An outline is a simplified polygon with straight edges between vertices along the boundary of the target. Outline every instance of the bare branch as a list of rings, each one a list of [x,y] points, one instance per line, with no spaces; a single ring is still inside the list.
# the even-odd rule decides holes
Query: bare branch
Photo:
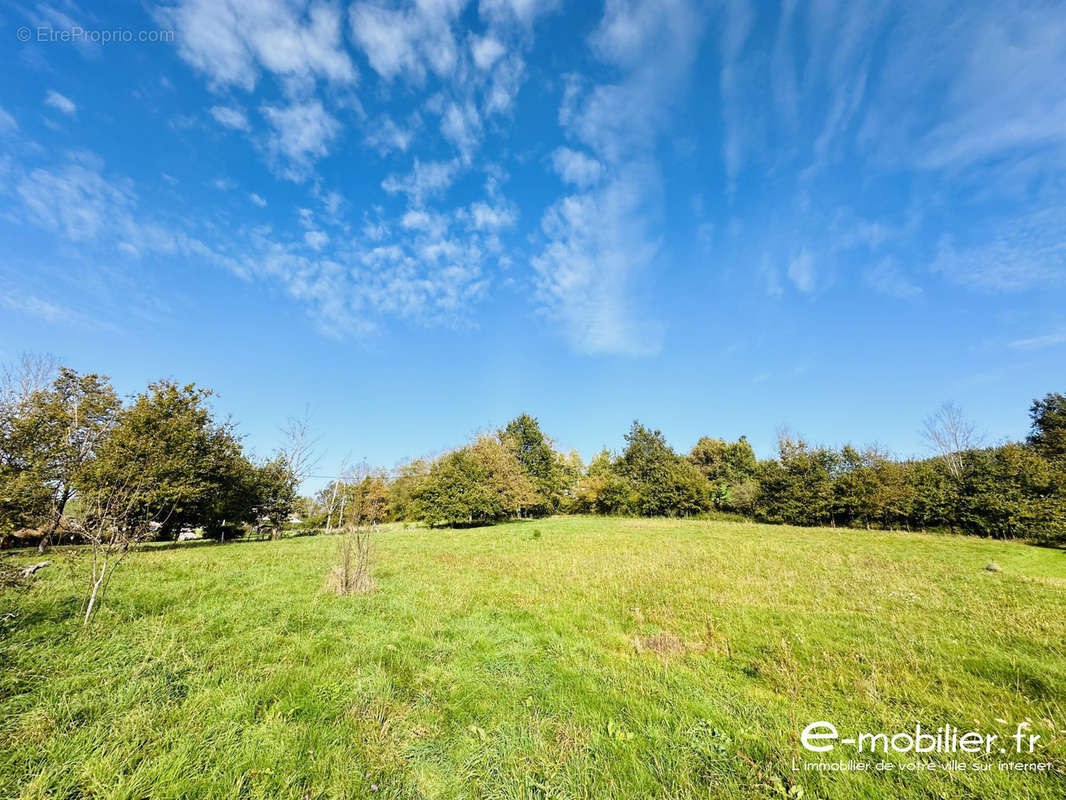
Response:
[[[308,412],[301,418],[290,418],[282,431],[286,441],[281,452],[298,490],[313,469],[315,469],[321,459],[322,455],[318,448],[322,437],[312,435]]]
[[[963,453],[980,447],[982,438],[976,431],[975,426],[966,419],[958,406],[951,402],[945,402],[938,410],[925,420],[923,427],[922,434],[932,452],[943,461],[952,477],[959,481],[963,475]]]
[[[23,406],[34,392],[46,389],[57,376],[59,369],[58,359],[52,354],[23,352],[15,361],[4,364],[0,371],[0,405],[17,408]]]

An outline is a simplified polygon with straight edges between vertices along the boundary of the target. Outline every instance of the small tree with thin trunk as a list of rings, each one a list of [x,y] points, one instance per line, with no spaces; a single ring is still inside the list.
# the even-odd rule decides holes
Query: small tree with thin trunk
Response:
[[[338,562],[330,569],[327,579],[327,587],[338,595],[363,594],[373,591],[374,583],[371,573],[371,554],[372,534],[376,532],[387,497],[383,481],[375,479],[364,465],[361,479],[356,485],[364,488],[363,497],[357,510],[350,514],[341,526],[342,534],[338,547]]]
[[[117,416],[80,477],[78,488],[79,512],[72,521],[76,531],[90,546],[92,559],[89,592],[84,621],[89,625],[100,606],[116,568],[134,546],[167,529],[201,503],[211,486],[205,467],[211,448],[211,415],[205,404],[209,393],[192,385],[181,386],[162,380],[131,401]]]
[[[285,443],[278,457],[284,464],[288,477],[293,498],[293,510],[301,487],[322,457],[318,449],[320,437],[315,437],[311,430],[308,412],[301,418],[290,418],[282,431],[285,438]],[[273,538],[279,537],[281,530],[276,526],[273,530]]]
[[[322,494],[323,504],[327,513],[326,524],[326,535],[332,534],[335,514],[340,523],[343,519],[342,510],[345,498],[342,489],[348,475],[348,466],[349,456],[346,456],[342,461],[336,477]]]
[[[91,563],[88,592],[84,604],[83,626],[91,624],[103,602],[112,578],[119,565],[136,545],[151,538],[154,519],[144,513],[146,496],[149,494],[146,479],[128,475],[122,483],[109,484],[90,494],[83,496],[81,513],[74,524],[81,538],[91,547]]]

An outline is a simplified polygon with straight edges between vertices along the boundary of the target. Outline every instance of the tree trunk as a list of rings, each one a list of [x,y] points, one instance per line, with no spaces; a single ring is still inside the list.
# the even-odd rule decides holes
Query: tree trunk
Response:
[[[93,584],[83,623],[86,627],[90,622],[93,614],[100,588],[107,572],[107,564],[105,563],[98,576],[93,583]]]
[[[61,494],[61,497],[48,529],[40,541],[37,549],[38,555],[43,554],[51,543],[51,539],[58,529],[67,502],[70,496],[70,488],[64,488]]]

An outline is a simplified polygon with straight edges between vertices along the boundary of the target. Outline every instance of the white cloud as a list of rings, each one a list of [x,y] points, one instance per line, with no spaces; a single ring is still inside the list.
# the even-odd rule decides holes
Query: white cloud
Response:
[[[31,171],[18,182],[16,190],[32,220],[51,231],[61,233],[72,241],[81,241],[94,238],[102,232],[111,229],[116,220],[125,218],[134,202],[132,190],[127,186],[113,184],[102,178],[99,161],[86,158],[73,161],[58,169],[48,170],[39,168]]]
[[[1066,227],[1066,214],[1061,207],[1051,207],[1029,212],[982,228],[982,233],[988,231],[984,239],[961,245],[948,236],[942,237],[932,267],[933,271],[969,288],[992,292],[1029,290],[1066,284],[1066,238],[1062,235]]]
[[[237,263],[247,274],[280,284],[289,295],[306,306],[319,330],[334,337],[352,333],[364,335],[375,330],[381,317],[392,316],[427,324],[463,325],[469,323],[469,309],[485,297],[488,283],[483,271],[484,251],[474,239],[465,241],[416,233],[413,239],[377,244],[347,243],[324,250],[311,257],[265,235],[253,233],[247,246],[241,246],[251,253]]]
[[[723,153],[727,175],[731,188],[743,165],[745,146],[750,137],[745,129],[749,125],[745,118],[749,111],[741,98],[739,73],[742,67],[739,63],[742,50],[754,24],[754,12],[748,0],[730,0],[727,4],[726,20],[721,36],[722,65],[719,80],[719,87],[722,97]]]
[[[482,202],[474,202],[464,214],[469,220],[472,227],[478,230],[496,231],[512,226],[517,218],[513,209],[505,205],[495,206]]]
[[[0,110],[0,133],[9,133],[18,129],[18,124],[14,117],[1,107]]]
[[[791,28],[792,20],[796,10],[797,0],[783,0],[771,63],[771,82],[774,101],[778,112],[786,122],[792,125],[796,123],[799,111],[798,86],[794,53],[792,44],[793,32]]]
[[[487,70],[505,54],[506,49],[502,43],[491,35],[481,37],[474,36],[471,41],[471,51],[475,63],[481,70]]]
[[[262,197],[258,194],[253,192],[248,194],[248,196],[252,203],[260,207],[264,207],[267,205],[267,201]]]
[[[274,129],[267,146],[275,156],[281,156],[284,163],[280,172],[286,177],[298,181],[306,176],[312,163],[328,154],[330,145],[342,130],[339,122],[324,109],[321,101],[315,99],[301,103],[294,103],[286,107],[262,106],[260,110]]]
[[[644,319],[632,297],[633,284],[638,275],[650,267],[658,253],[659,243],[649,230],[653,215],[647,205],[646,187],[657,182],[645,173],[650,167],[629,165],[599,190],[563,197],[546,212],[542,225],[550,243],[532,262],[535,271],[538,297],[548,317],[561,323],[572,346],[581,353],[598,354],[646,355],[659,351],[663,332],[658,324]]]
[[[464,4],[464,0],[436,0],[432,2],[420,2],[406,9],[389,8],[374,2],[358,2],[351,7],[350,20],[352,37],[364,51],[373,69],[388,80],[403,75],[418,83],[423,82],[428,68],[439,77],[450,76],[458,61],[458,50],[452,30],[452,25]]]
[[[366,143],[384,155],[393,150],[404,152],[409,148],[414,138],[414,127],[402,127],[396,123],[388,116],[381,116],[371,127],[365,138]]]
[[[512,53],[499,60],[491,71],[491,81],[485,91],[486,95],[483,105],[485,115],[505,113],[509,111],[522,83],[525,71],[525,62],[518,53]]]
[[[334,190],[324,192],[316,191],[316,194],[319,198],[331,222],[337,222],[337,213],[344,201],[344,197],[339,192]]]
[[[814,258],[808,250],[803,249],[790,260],[787,270],[787,275],[797,289],[801,292],[809,294],[815,289],[816,272]]]
[[[513,21],[528,27],[540,16],[556,9],[559,5],[558,0],[479,0],[479,12],[481,16],[497,24],[506,25]]]
[[[1066,330],[1060,330],[1049,334],[1011,341],[1008,346],[1015,349],[1040,349],[1066,344]]]
[[[533,259],[538,298],[547,317],[559,321],[574,349],[585,353],[640,355],[656,352],[661,345],[662,327],[648,318],[632,295],[640,278],[655,264],[661,244],[652,227],[661,217],[661,178],[655,160],[655,144],[674,106],[668,99],[678,95],[691,69],[703,22],[696,9],[683,0],[670,0],[666,3],[608,1],[603,18],[590,41],[595,52],[621,74],[619,82],[585,88],[581,77],[567,76],[558,119],[568,133],[594,151],[596,160],[567,148],[553,153],[553,165],[566,180],[583,186],[598,178],[597,188],[565,196],[550,207],[541,221],[548,245]]]
[[[1030,148],[1051,144],[1066,145],[1066,84],[1058,78],[1066,73],[1066,7],[1059,5],[1055,11],[1048,7],[1014,8],[999,7],[992,13],[973,14],[956,24],[966,35],[951,51],[958,59],[958,70],[952,74],[944,106],[938,106],[943,118],[918,143],[922,165],[934,167],[969,163],[1016,148]]]
[[[103,162],[91,154],[79,152],[71,155],[65,163],[51,168],[36,168],[23,173],[15,179],[15,194],[20,202],[16,212],[25,220],[73,243],[102,245],[135,257],[148,253],[173,255],[187,247],[187,238],[173,232],[163,225],[141,219],[137,212],[138,199],[129,180],[104,177]]]
[[[421,206],[426,198],[440,194],[449,188],[455,179],[458,171],[458,165],[455,161],[445,162],[434,161],[422,162],[416,157],[411,173],[404,176],[389,175],[382,183],[382,187],[389,193],[401,193],[407,195],[409,202],[415,206]]]
[[[81,312],[31,293],[25,292],[14,286],[0,284],[0,307],[9,311],[38,318],[52,325],[63,324],[100,329],[114,332],[119,329],[114,324],[95,319]]]
[[[341,13],[336,6],[326,3],[313,3],[307,12],[284,0],[183,0],[175,5],[162,8],[157,12],[162,21],[176,28],[179,55],[195,68],[205,73],[215,87],[238,86],[250,91],[254,88],[261,70],[266,70],[280,78],[305,82],[320,78],[341,85],[354,82],[358,76],[343,44]]]
[[[955,175],[989,165],[994,160],[1041,152],[1061,151],[1066,144],[1066,85],[1058,78],[1066,69],[1066,50],[1060,45],[1066,35],[1066,6],[1056,3],[1024,3],[1011,6],[991,3],[930,2],[900,7],[899,17],[891,27],[879,32],[884,43],[877,47],[890,57],[889,63],[869,80],[868,98],[857,140],[862,152],[882,166],[952,171]]]
[[[73,316],[73,312],[61,306],[33,295],[20,292],[13,286],[5,286],[0,293],[0,306],[12,311],[37,317],[51,323],[57,323],[68,319]]]
[[[454,102],[449,103],[442,117],[441,128],[443,136],[457,148],[465,160],[469,160],[480,140],[482,131],[481,126],[481,120],[477,110],[470,100],[461,105]]]
[[[219,106],[217,105],[210,108],[209,111],[216,121],[225,127],[233,130],[248,131],[250,127],[247,117],[243,110],[235,107]]]
[[[552,164],[555,171],[563,180],[581,187],[586,187],[596,182],[602,177],[604,170],[603,164],[584,153],[565,147],[559,147],[552,154]]]
[[[423,210],[408,210],[401,218],[400,222],[403,227],[408,229],[429,231],[428,230],[440,229],[442,222],[438,215],[432,214]]]
[[[307,231],[304,235],[304,240],[308,246],[317,251],[322,250],[329,241],[329,237],[325,232],[317,230]]]
[[[863,275],[865,283],[876,291],[886,295],[900,299],[906,299],[916,297],[922,293],[922,289],[905,276],[895,261],[891,259],[884,259],[876,265],[867,269]]]
[[[46,94],[44,103],[67,115],[74,115],[77,110],[76,104],[68,98],[61,94],[53,90],[49,90]]]
[[[470,308],[484,298],[489,284],[483,268],[491,251],[478,233],[463,237],[449,235],[447,219],[389,243],[387,225],[379,228],[378,242],[331,238],[326,232],[311,227],[297,240],[274,236],[269,227],[237,227],[223,232],[208,223],[199,237],[186,230],[168,229],[138,212],[136,197],[125,182],[105,179],[100,161],[85,155],[55,170],[36,169],[24,175],[15,188],[26,220],[79,244],[91,241],[135,258],[153,256],[180,256],[183,260],[222,268],[244,279],[264,280],[280,286],[288,295],[305,306],[316,327],[328,335],[365,334],[374,330],[381,318],[400,317],[424,324],[470,325]],[[0,291],[0,305],[51,320],[66,316],[66,310],[31,297]],[[302,209],[299,218],[302,225],[314,224],[308,209]]]

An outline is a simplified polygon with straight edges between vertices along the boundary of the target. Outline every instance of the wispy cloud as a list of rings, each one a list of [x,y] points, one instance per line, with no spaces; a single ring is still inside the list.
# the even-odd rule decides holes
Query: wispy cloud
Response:
[[[364,51],[373,69],[384,78],[392,79],[402,75],[418,83],[423,82],[429,69],[439,77],[449,77],[458,63],[458,47],[451,27],[464,3],[456,2],[418,3],[407,9],[390,8],[375,2],[358,2],[351,7],[350,20],[352,37]]]
[[[231,130],[246,131],[250,130],[250,124],[244,111],[236,107],[220,106],[216,105],[209,109],[210,113],[218,123]]]
[[[815,290],[816,276],[815,258],[808,250],[802,249],[791,258],[787,270],[787,277],[799,291],[806,294],[811,294]]]
[[[730,0],[726,5],[725,18],[721,36],[722,64],[719,79],[723,113],[724,160],[727,177],[733,187],[743,164],[745,147],[750,138],[750,126],[745,117],[748,112],[740,91],[741,80],[738,74],[741,70],[740,57],[754,23],[754,10],[748,0]]]
[[[909,299],[922,294],[922,289],[904,274],[897,263],[892,259],[887,258],[864,271],[863,276],[865,283],[879,293],[899,299]]]
[[[548,244],[533,260],[538,294],[547,317],[559,321],[573,346],[584,353],[642,355],[659,351],[662,339],[662,325],[646,317],[632,295],[637,280],[655,263],[662,243],[654,228],[661,217],[661,175],[654,157],[655,142],[673,108],[665,99],[680,90],[689,75],[703,21],[696,8],[681,0],[665,4],[609,2],[589,44],[598,57],[621,72],[620,82],[595,85],[586,90],[572,78],[559,117],[569,134],[596,153],[597,158],[584,157],[572,150],[557,151],[552,161],[566,179],[581,186],[591,186],[599,163],[604,176],[598,185],[556,201],[543,216],[542,227]]]
[[[1066,344],[1066,330],[1060,330],[1055,332],[1039,336],[1011,341],[1008,346],[1017,349],[1039,349]]]
[[[368,125],[368,131],[365,138],[366,143],[384,155],[392,151],[406,152],[413,142],[418,121],[417,117],[409,126],[401,126],[388,116],[383,115]]]
[[[310,101],[282,106],[263,105],[260,110],[272,128],[267,147],[281,175],[292,180],[302,180],[307,176],[314,162],[328,154],[330,145],[340,134],[342,129],[338,120],[326,111],[321,101],[315,99]]]
[[[552,152],[552,165],[559,176],[565,181],[580,187],[585,187],[595,183],[604,175],[604,167],[602,163],[584,153],[565,147],[561,147]]]
[[[942,237],[932,267],[933,271],[969,288],[987,291],[1020,291],[1066,285],[1066,212],[1061,207],[1040,209],[994,223],[986,235],[982,232],[969,235],[967,244],[961,244],[950,236]]]
[[[52,323],[57,323],[72,319],[74,315],[71,310],[52,302],[45,300],[33,295],[23,293],[12,286],[7,286],[0,294],[0,305],[10,311],[30,315]]]
[[[651,164],[629,163],[619,168],[603,186],[594,191],[567,196],[555,203],[545,215],[541,225],[549,242],[533,262],[537,275],[538,295],[549,318],[559,321],[574,349],[589,354],[649,355],[659,351],[662,339],[662,325],[642,314],[633,292],[635,278],[653,265],[660,244],[652,231],[653,216],[648,213],[648,187],[660,182]]]
[[[16,120],[12,115],[2,108],[0,108],[0,134],[15,132],[18,128],[18,124]]]
[[[16,286],[0,284],[0,307],[14,313],[37,318],[52,325],[70,325],[83,328],[91,328],[110,331],[117,331],[118,327],[112,323],[98,320],[70,307],[21,290]]]
[[[321,215],[304,208],[298,216],[301,234],[248,225],[222,230],[211,224],[156,219],[142,208],[128,181],[106,174],[103,161],[84,152],[54,169],[35,168],[18,179],[15,194],[24,220],[72,243],[89,244],[153,263],[177,256],[190,263],[226,270],[244,279],[264,280],[279,286],[305,308],[317,328],[331,336],[371,333],[390,316],[428,325],[474,325],[472,309],[487,295],[490,267],[504,257],[494,233],[513,222],[513,211],[494,190],[483,200],[438,217],[432,225],[413,225],[399,232],[387,225],[353,238],[343,223],[329,221],[342,200],[327,196]],[[7,292],[3,305],[44,318],[78,318],[67,309],[34,296]],[[337,225],[338,236],[330,234],[329,225]]]
[[[251,91],[264,71],[282,79],[306,83],[319,78],[340,85],[353,83],[358,75],[343,45],[341,11],[329,3],[316,3],[302,11],[294,4],[278,0],[180,0],[157,11],[159,18],[176,29],[179,54],[192,66],[206,75],[214,87],[236,86]]]
[[[443,162],[437,161],[423,162],[416,158],[411,172],[406,175],[390,175],[383,181],[382,186],[386,192],[405,194],[412,205],[417,207],[422,206],[427,199],[443,192],[451,186],[459,172],[459,164],[455,161]]]
[[[53,90],[48,90],[44,99],[45,104],[57,110],[66,115],[71,116],[77,112],[77,105],[71,100],[65,96]]]
[[[134,201],[133,189],[126,183],[111,183],[102,176],[100,160],[85,154],[79,155],[57,169],[36,168],[24,175],[17,183],[16,190],[25,211],[31,219],[49,230],[62,234],[73,242],[94,238],[127,218]]]

